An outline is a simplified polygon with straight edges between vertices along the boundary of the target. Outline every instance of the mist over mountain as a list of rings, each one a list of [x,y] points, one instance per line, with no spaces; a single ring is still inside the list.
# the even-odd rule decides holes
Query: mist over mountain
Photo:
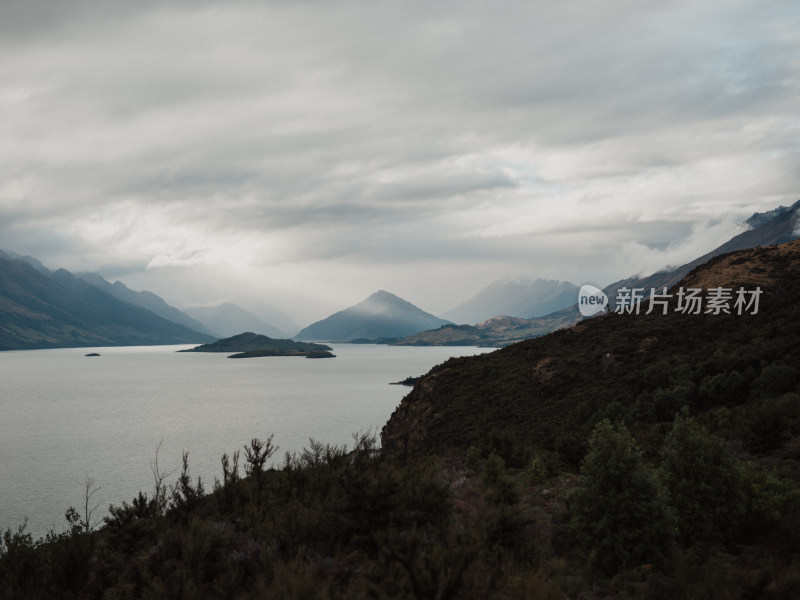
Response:
[[[574,302],[578,292],[578,287],[570,282],[549,280],[539,278],[532,282],[524,279],[508,280],[499,280],[492,283],[471,299],[444,313],[444,317],[456,323],[475,324],[500,315],[513,317],[530,318],[539,317],[561,309]]]
[[[409,302],[391,293],[382,290],[373,294],[362,302],[334,314],[303,329],[295,336],[295,339],[334,341],[350,341],[356,339],[372,339],[405,337],[424,330],[449,324],[450,322],[423,311]]]
[[[202,323],[217,336],[225,338],[233,336],[246,331],[253,332],[275,338],[285,337],[290,334],[285,330],[266,322],[258,316],[231,302],[226,302],[219,305],[202,307],[191,307],[183,309],[185,313]],[[281,315],[283,323],[288,324],[291,328],[291,322]],[[289,330],[294,332],[296,326]]]
[[[734,237],[715,249],[680,267],[655,273],[647,277],[630,277],[613,283],[603,289],[609,299],[610,310],[615,309],[617,291],[623,287],[643,289],[647,295],[652,287],[659,290],[672,287],[695,268],[720,255],[735,251],[782,244],[800,238],[800,200],[789,207],[782,207],[762,213],[755,213],[745,222],[753,228]],[[576,304],[577,292],[573,292],[572,299],[565,307],[538,318],[518,318],[510,319],[501,315],[487,319],[474,326],[449,326],[425,331],[398,341],[398,345],[457,345],[502,346],[546,334],[573,324],[582,319]]]
[[[744,223],[754,229],[763,225],[789,211],[793,210],[794,206],[784,206],[782,205],[774,209],[760,213],[754,213],[750,218],[746,219]]]
[[[745,222],[753,228],[738,235],[711,251],[675,269],[658,272],[646,277],[631,277],[613,283],[603,289],[609,298],[611,308],[615,307],[615,298],[618,290],[623,287],[642,288],[648,293],[652,287],[658,290],[669,288],[677,283],[693,269],[715,257],[729,252],[749,249],[757,247],[783,244],[800,237],[798,229],[798,221],[800,214],[800,199],[789,207],[782,207],[763,213],[755,213]]]
[[[205,342],[211,340],[209,336],[165,319],[148,310],[120,300],[63,269],[51,273],[43,267],[39,268],[29,260],[13,258],[6,252],[0,258],[0,350],[69,347],[170,344]]]
[[[151,292],[145,291],[135,292],[118,280],[112,284],[97,273],[78,273],[76,276],[112,296],[120,300],[148,310],[170,321],[184,326],[190,329],[209,335],[215,335],[205,325],[176,308],[169,305],[161,297]]]

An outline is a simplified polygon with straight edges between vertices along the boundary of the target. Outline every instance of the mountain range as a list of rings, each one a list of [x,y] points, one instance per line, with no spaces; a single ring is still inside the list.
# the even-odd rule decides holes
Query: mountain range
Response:
[[[35,258],[0,251],[0,349],[48,348],[70,346],[133,345],[201,342],[251,331],[275,338],[290,337],[286,334],[297,327],[277,311],[270,309],[270,323],[232,303],[178,310],[150,291],[135,292],[120,282],[110,283],[94,272],[75,275],[63,269],[51,272]],[[539,279],[496,281],[470,299],[446,313],[450,320],[437,317],[386,291],[379,291],[365,300],[298,331],[294,339],[337,341],[393,341],[401,345],[468,345],[499,346],[542,335],[581,320],[575,301],[578,287],[568,282]],[[613,311],[617,291],[623,287],[661,290],[672,286],[693,269],[719,255],[738,250],[783,243],[800,236],[798,222],[799,201],[791,206],[753,215],[745,222],[751,228],[710,252],[678,268],[641,278],[632,276],[605,287]],[[455,325],[452,320],[477,324]]]
[[[615,309],[617,292],[622,288],[642,288],[647,294],[651,288],[659,291],[673,286],[694,269],[716,257],[730,252],[758,247],[782,244],[800,237],[800,200],[788,207],[782,207],[763,213],[755,213],[744,223],[752,228],[738,235],[720,246],[690,262],[674,269],[658,272],[647,277],[632,277],[617,281],[605,287],[602,291],[608,296],[610,310]],[[458,345],[503,346],[533,337],[540,336],[573,324],[582,319],[577,307],[577,291],[568,306],[538,318],[528,319],[499,316],[488,319],[474,326],[447,326],[422,332],[397,341],[396,345]]]
[[[76,276],[104,292],[120,300],[148,310],[165,319],[210,336],[218,335],[199,320],[192,318],[185,312],[169,305],[162,298],[151,292],[147,291],[135,292],[119,281],[110,283],[98,273],[76,273]]]
[[[212,341],[213,337],[164,318],[151,311],[121,300],[63,269],[51,273],[33,259],[16,257],[4,252],[0,257],[0,350],[66,347],[172,344]]]
[[[452,323],[423,311],[414,305],[389,292],[380,290],[359,303],[336,313],[303,329],[296,335],[295,339],[310,340],[337,341],[370,340],[405,337],[435,327]]]

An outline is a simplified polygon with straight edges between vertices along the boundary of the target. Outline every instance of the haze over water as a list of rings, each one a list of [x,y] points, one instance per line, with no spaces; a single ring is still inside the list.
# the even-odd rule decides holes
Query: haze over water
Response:
[[[183,451],[188,450],[192,477],[202,476],[207,490],[212,490],[214,476],[221,477],[220,458],[224,452],[232,453],[253,438],[274,434],[274,441],[280,448],[275,458],[281,461],[286,451],[301,451],[311,437],[325,443],[352,445],[351,433],[371,429],[378,431],[410,388],[387,384],[423,374],[448,358],[485,352],[491,349],[432,347],[419,348],[366,345],[334,344],[335,359],[313,360],[289,357],[230,360],[225,353],[176,353],[187,346],[88,348],[5,352],[0,355],[0,526],[17,528],[28,516],[28,530],[36,536],[65,529],[64,512],[70,505],[83,509],[83,482],[90,476],[101,489],[94,498],[101,503],[96,516],[105,516],[108,505],[129,501],[141,490],[149,493],[152,487],[151,462],[160,443],[159,467],[174,472],[169,481],[175,480]],[[84,354],[98,351],[102,356],[88,359]]]

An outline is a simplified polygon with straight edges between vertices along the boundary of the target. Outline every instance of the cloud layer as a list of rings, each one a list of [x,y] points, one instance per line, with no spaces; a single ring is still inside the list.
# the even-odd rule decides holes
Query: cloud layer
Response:
[[[449,309],[497,277],[522,275],[602,282],[690,260],[736,234],[737,220],[800,197],[800,117],[800,13],[789,2],[689,1],[463,2],[220,2],[70,3],[70,11],[39,1],[2,3],[0,16],[0,239],[4,248],[35,255],[51,266],[94,270],[155,291],[178,304],[261,299],[308,323],[384,287],[434,312]]]

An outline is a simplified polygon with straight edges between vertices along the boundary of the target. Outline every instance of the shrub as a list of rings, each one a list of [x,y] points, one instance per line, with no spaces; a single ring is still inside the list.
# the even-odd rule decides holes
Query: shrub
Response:
[[[490,484],[494,484],[497,483],[505,472],[505,461],[501,456],[494,452],[492,452],[486,460],[484,464],[484,470],[483,475],[486,482]]]
[[[736,461],[727,452],[723,440],[710,434],[684,411],[676,416],[673,427],[666,440],[661,453],[661,476],[670,493],[670,502],[676,513],[678,530],[683,543],[689,545],[698,540],[708,543],[730,539],[743,516],[745,508],[742,481]]]
[[[645,465],[634,440],[625,427],[615,428],[605,419],[598,424],[589,442],[589,451],[582,464],[579,485],[568,496],[571,515],[571,527],[590,556],[595,567],[609,574],[646,563],[663,567],[667,565],[673,545],[672,535],[673,521],[665,496],[652,469]]]

